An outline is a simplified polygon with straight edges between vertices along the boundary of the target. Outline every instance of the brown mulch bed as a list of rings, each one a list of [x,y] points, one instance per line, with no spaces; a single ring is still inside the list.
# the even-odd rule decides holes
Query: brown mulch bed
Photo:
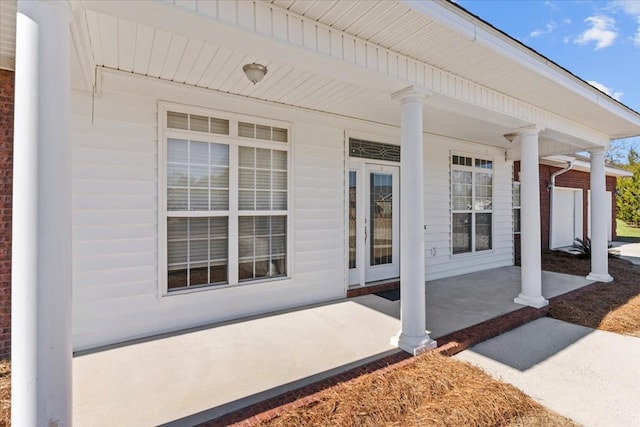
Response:
[[[4,427],[6,426],[10,426],[11,392],[11,370],[10,361],[7,359],[0,359],[0,426]]]
[[[493,379],[480,369],[469,364],[451,359],[436,352],[429,352],[415,358],[412,362],[400,368],[371,373],[337,385],[323,391],[315,403],[286,412],[261,424],[268,426],[315,426],[320,425],[353,426],[536,426],[544,425],[576,426],[572,421],[547,410],[516,388]]]
[[[614,281],[610,283],[603,283],[573,299],[559,302],[552,304],[549,310],[548,316],[561,320],[597,329],[633,336],[640,337],[640,267],[620,258],[609,258],[609,273],[614,277]],[[542,265],[544,270],[586,276],[590,271],[590,259],[581,259],[573,255],[560,252],[543,254]]]

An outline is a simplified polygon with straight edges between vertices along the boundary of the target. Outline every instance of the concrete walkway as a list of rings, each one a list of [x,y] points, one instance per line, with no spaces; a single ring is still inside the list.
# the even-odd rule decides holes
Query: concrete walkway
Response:
[[[592,329],[549,318],[541,318],[495,338],[485,341],[453,357],[479,366],[496,378],[514,385],[543,405],[585,426],[624,426],[639,425],[640,411],[640,339]]]
[[[640,265],[640,243],[612,242],[612,248],[608,251],[619,256],[620,258],[625,259],[637,265]]]
[[[91,426],[114,425],[141,426],[169,424],[191,426],[344,371],[397,351],[388,340],[399,331],[400,301],[391,301],[373,294],[314,306],[150,339],[76,356],[73,362],[73,425]],[[521,308],[512,300],[520,292],[520,270],[516,267],[507,267],[426,283],[427,314],[426,325],[434,338]],[[581,287],[591,282],[581,277],[550,273],[543,273],[543,294],[549,298]]]

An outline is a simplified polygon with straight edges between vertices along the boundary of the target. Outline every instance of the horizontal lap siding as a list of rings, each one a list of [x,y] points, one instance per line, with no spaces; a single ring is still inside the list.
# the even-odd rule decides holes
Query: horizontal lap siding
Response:
[[[194,101],[188,92],[173,86],[158,84],[157,94],[145,96],[127,88],[125,92],[106,88],[95,99],[93,120],[91,96],[76,92],[73,96],[72,138],[73,238],[73,322],[74,350],[80,350],[127,340],[265,312],[343,297],[345,293],[344,185],[344,129],[295,122],[293,126],[292,159],[292,247],[290,263],[293,279],[224,289],[215,289],[159,298],[158,267],[158,182],[157,99],[166,99],[188,105],[196,102],[202,107],[239,112],[293,122],[287,115],[290,109],[269,107],[248,101],[229,107],[228,99],[210,92]],[[307,113],[308,121],[313,122],[315,115]]]
[[[425,171],[425,249],[426,279],[431,280],[509,265],[513,265],[512,208],[511,190],[512,174],[512,163],[504,160],[504,151],[477,144],[467,143],[435,136],[427,135],[425,139],[424,151]],[[451,256],[450,167],[450,151],[493,160],[493,249],[490,251]]]

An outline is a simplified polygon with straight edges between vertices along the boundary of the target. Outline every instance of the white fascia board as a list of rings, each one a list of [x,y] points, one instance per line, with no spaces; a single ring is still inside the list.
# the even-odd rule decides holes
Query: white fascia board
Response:
[[[510,37],[492,28],[487,24],[462,11],[456,6],[448,4],[445,0],[424,1],[416,0],[400,0],[411,8],[438,21],[444,25],[466,36],[471,40],[479,43],[499,54],[570,90],[610,112],[640,127],[640,114],[634,112],[627,106],[612,99],[594,87],[576,77],[549,60],[521,45]]]
[[[561,155],[554,156],[548,156],[540,158],[540,163],[556,167],[558,167],[569,162],[572,162],[573,169],[589,173],[590,171],[590,163],[580,160],[576,160],[574,157]],[[633,176],[633,173],[622,169],[611,167],[605,167],[605,173],[607,176],[622,177],[628,177]]]

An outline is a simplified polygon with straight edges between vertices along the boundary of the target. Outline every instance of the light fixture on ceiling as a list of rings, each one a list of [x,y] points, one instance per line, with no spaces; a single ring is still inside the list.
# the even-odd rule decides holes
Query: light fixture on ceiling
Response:
[[[267,67],[260,64],[254,63],[250,63],[252,64],[247,64],[242,67],[243,70],[248,79],[255,85],[256,83],[260,82],[267,73]]]

